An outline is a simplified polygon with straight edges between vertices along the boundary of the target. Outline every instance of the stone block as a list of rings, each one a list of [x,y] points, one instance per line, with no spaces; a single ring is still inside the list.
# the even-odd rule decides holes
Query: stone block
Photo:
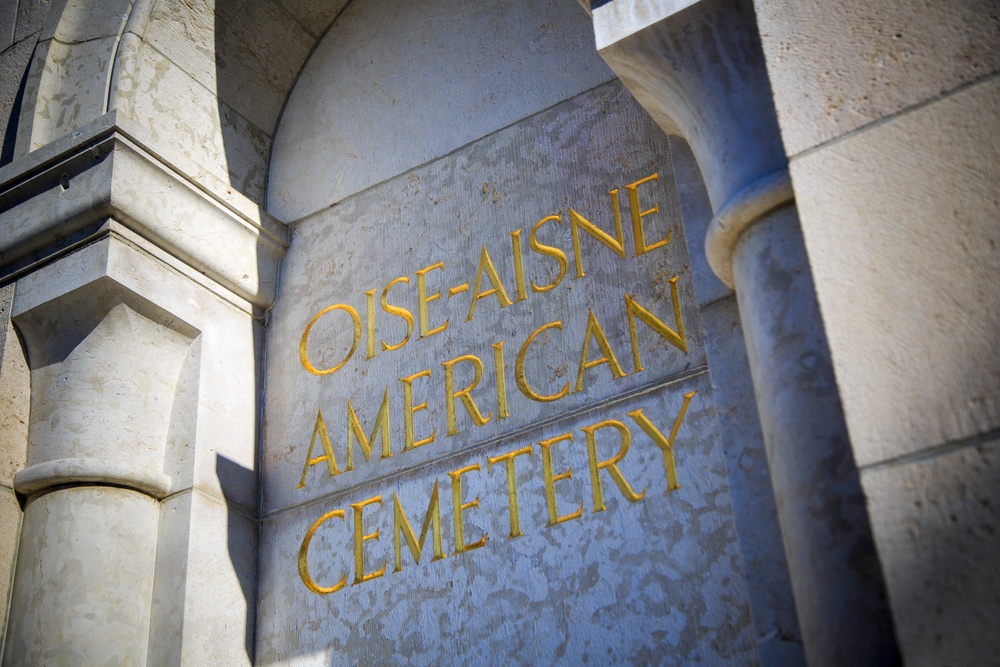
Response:
[[[122,40],[120,61],[126,64],[115,76],[112,106],[130,121],[144,128],[147,140],[156,147],[160,156],[181,171],[196,178],[206,170],[257,203],[262,203],[270,141],[266,134],[216,97],[214,91],[203,86],[154,48],[127,34]],[[176,107],[184,108],[186,113],[182,119],[173,112]]]
[[[156,664],[251,665],[254,610],[254,577],[257,548],[257,522],[224,501],[196,491],[187,491],[171,497],[161,504],[156,577],[153,587],[149,661]]]
[[[10,597],[20,536],[22,513],[17,499],[13,491],[5,486],[0,486],[0,626],[6,629],[7,625]]]
[[[314,502],[267,515],[262,524],[257,657],[260,664],[327,665],[343,656],[364,656],[371,662],[482,664],[755,664],[757,658],[708,378],[705,374],[541,426],[411,471],[326,495]],[[630,450],[620,463],[620,475],[641,498],[631,503],[606,471],[600,472],[604,510],[597,512],[583,426],[620,418],[637,407],[667,431],[688,394],[695,391],[674,443],[678,488],[670,492],[661,451],[627,418],[633,432]],[[441,559],[434,555],[435,526],[429,530],[417,563],[405,538],[400,538],[399,568],[395,558],[395,502],[418,537],[435,488],[440,502]],[[553,481],[556,516],[581,515],[550,526],[543,457],[538,442],[572,432],[575,439],[551,446],[552,466],[556,475],[572,469],[572,476]],[[506,464],[489,465],[487,459],[527,447],[533,452],[515,458],[518,517],[516,534],[512,528]],[[344,588],[321,595],[307,588],[300,566],[301,543],[312,525],[316,528],[306,550],[306,573],[313,586],[331,588],[344,576]],[[597,433],[600,458],[613,454],[620,444],[616,430]],[[374,535],[360,543],[364,581],[360,581],[351,535]],[[461,505],[463,541],[471,546],[458,550],[455,504]],[[457,470],[464,470],[457,493],[453,481]]]
[[[105,112],[106,91],[103,85],[94,85],[95,81],[106,82],[117,43],[117,35],[79,43],[66,44],[53,39],[40,42],[35,57],[45,59],[37,75],[33,71],[26,85],[25,104],[22,109],[23,130],[30,132],[30,142],[26,152],[35,150],[92,122]],[[19,130],[18,154],[22,151],[21,135]],[[37,82],[31,80],[38,75]]]
[[[13,39],[15,30],[17,11],[17,3],[13,2],[5,2],[0,7],[0,54],[13,44]]]
[[[736,300],[734,295],[703,308],[701,315],[720,432],[746,576],[747,588],[753,611],[755,627],[761,642],[761,664],[765,666],[804,665],[805,661],[768,463],[757,411]],[[764,644],[776,644],[765,650]]]
[[[994,438],[939,452],[925,458],[863,470],[862,477],[877,545],[886,579],[900,647],[907,665],[984,665],[993,663],[1000,652],[1000,641],[995,630],[1000,607],[1000,566],[996,557],[1000,550],[1000,537],[996,528],[1000,521],[1000,508],[997,491],[1000,486],[1000,439]]]
[[[288,93],[315,41],[294,19],[269,0],[248,3],[224,2],[192,5],[178,0],[167,0],[156,3],[144,34],[149,44],[207,89],[215,93],[221,101],[270,137]]]
[[[513,5],[490,3],[479,5],[453,0],[430,5],[381,0],[349,4],[319,45],[299,77],[285,109],[272,156],[268,210],[286,223],[304,217],[376,184],[613,78],[593,49],[593,38],[587,15],[556,0]],[[437,66],[443,59],[453,64],[447,73]],[[557,73],[552,76],[539,76],[540,72]]]
[[[805,239],[856,459],[863,466],[1000,428],[1000,355],[995,341],[1000,322],[996,285],[1000,283],[1000,204],[995,193],[1000,171],[1000,80],[994,78],[892,119],[793,161],[791,167]]]
[[[790,157],[839,136],[996,72],[1000,65],[1000,15],[992,0],[970,0],[957,3],[870,2],[859,0],[831,3],[820,0],[756,0],[755,7],[785,147]]]

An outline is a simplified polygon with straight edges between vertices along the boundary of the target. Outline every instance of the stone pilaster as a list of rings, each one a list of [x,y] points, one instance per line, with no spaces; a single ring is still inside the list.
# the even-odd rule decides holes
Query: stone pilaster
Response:
[[[9,664],[247,664],[252,661],[257,514],[256,432],[262,309],[272,302],[277,265],[285,244],[284,227],[238,196],[223,201],[210,195],[142,144],[141,133],[121,127],[113,114],[0,170],[0,273],[17,284],[11,316],[26,350],[31,382],[27,464],[12,480],[24,511],[4,657]]]
[[[801,629],[810,665],[891,664],[899,659],[885,597],[885,587],[848,438],[801,233],[751,2],[725,0],[655,3],[640,0],[616,0],[593,10],[598,51],[665,131],[687,138],[700,167],[715,214],[706,238],[706,252],[715,272],[736,291]]]

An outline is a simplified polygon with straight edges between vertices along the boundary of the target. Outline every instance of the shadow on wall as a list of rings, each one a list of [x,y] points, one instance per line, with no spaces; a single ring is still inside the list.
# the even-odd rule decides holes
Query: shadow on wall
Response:
[[[256,488],[257,474],[254,470],[248,469],[224,456],[216,454],[216,474],[226,503],[227,519],[227,545],[230,559],[246,604],[247,611],[244,632],[246,653],[250,663],[254,662],[254,652],[256,607],[255,584],[259,523],[256,516],[248,516],[245,509],[241,508],[237,500],[240,496],[239,489],[248,487]],[[247,522],[252,525],[251,535],[247,535]]]

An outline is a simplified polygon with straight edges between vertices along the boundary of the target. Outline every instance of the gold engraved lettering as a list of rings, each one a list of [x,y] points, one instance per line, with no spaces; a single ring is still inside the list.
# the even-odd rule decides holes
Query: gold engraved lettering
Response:
[[[369,534],[364,534],[363,519],[363,508],[372,504],[382,504],[382,496],[379,495],[351,505],[354,513],[354,544],[356,576],[352,585],[356,585],[383,576],[387,566],[387,562],[377,571],[368,574],[364,574],[364,556],[363,545],[366,540],[379,540],[379,528]]]
[[[429,409],[426,401],[418,405],[413,405],[413,395],[412,382],[422,377],[431,378],[431,371],[428,369],[404,378],[400,380],[403,384],[404,408],[404,428],[405,436],[403,451],[412,449],[433,442],[436,436],[436,427],[429,437],[415,441],[414,430],[414,413]]]
[[[393,492],[394,508],[394,541],[395,563],[394,572],[402,572],[401,537],[405,540],[415,564],[419,564],[428,531],[432,527],[433,558],[431,562],[437,561],[446,557],[443,551],[441,525],[438,481],[435,480],[428,508],[422,526],[420,536],[418,540],[404,512],[397,496]]]
[[[494,353],[494,360],[496,380],[497,404],[497,420],[501,420],[510,416],[507,404],[507,393],[503,347],[505,340],[491,345]]]
[[[692,398],[697,394],[696,390],[683,395],[684,400],[672,427],[669,437],[665,437],[649,420],[640,409],[627,413],[655,443],[662,451],[668,487],[668,492],[681,488],[677,479],[676,464],[673,452],[673,444]]]
[[[301,363],[308,372],[319,376],[332,374],[345,365],[355,352],[362,336],[362,327],[360,317],[354,308],[346,304],[336,304],[322,310],[313,317],[307,325],[303,333],[300,343],[299,354]],[[346,357],[337,364],[327,369],[317,369],[310,361],[306,350],[309,333],[316,322],[324,315],[335,310],[341,310],[348,313],[352,319],[354,328],[352,346]]]
[[[370,461],[372,450],[371,444],[374,440],[377,433],[381,432],[381,439],[382,447],[381,458],[384,459],[392,456],[390,443],[389,414],[389,395],[387,387],[373,427],[370,437],[366,437],[358,417],[349,398],[347,402],[348,413],[347,444],[347,464],[345,471],[354,470],[353,456],[354,442],[356,438],[366,461]]]
[[[374,300],[375,289],[365,292],[366,300],[367,326],[368,324],[367,339],[367,349],[366,360],[369,360],[377,356],[375,341],[375,323]]]
[[[529,443],[526,447],[498,456],[488,458],[488,471],[497,463],[501,461],[505,462],[505,469],[507,485],[510,527],[510,538],[524,535],[520,527],[515,458],[521,455],[532,456],[532,447]]]
[[[557,400],[565,396],[569,393],[569,384],[568,381],[558,393],[550,395],[541,395],[535,392],[528,386],[524,370],[526,353],[530,345],[535,338],[544,331],[551,328],[562,330],[562,324],[559,320],[543,325],[537,329],[526,339],[519,352],[516,360],[515,371],[515,380],[521,392],[529,399],[541,402],[549,402]]]
[[[574,393],[582,391],[583,387],[584,372],[589,369],[602,364],[608,364],[614,379],[618,379],[625,376],[601,327],[592,309],[590,311],[581,354],[579,368]],[[602,352],[603,356],[588,362],[589,344],[592,335]]]
[[[625,293],[625,301],[631,340],[635,373],[644,370],[641,361],[635,323],[636,316],[670,343],[679,348],[682,352],[687,353],[686,341],[677,288],[677,276],[668,281],[670,285],[677,331],[672,330],[650,312],[642,307],[629,295]]]
[[[336,459],[330,441],[327,429],[320,409],[318,411],[302,475],[299,483],[296,488],[303,488],[306,484],[306,479],[310,467],[323,461],[327,462],[330,477],[341,474],[337,466]],[[324,455],[315,458],[311,458],[316,440],[319,434]]]
[[[610,191],[614,212],[616,236],[613,238],[598,227],[584,218],[571,207],[570,216],[574,256],[576,267],[576,278],[581,278],[586,275],[583,268],[579,236],[580,228],[609,248],[623,259],[625,258],[622,224],[620,217],[618,202],[618,189]]]
[[[558,515],[555,487],[555,481],[572,478],[572,469],[568,468],[565,472],[556,475],[553,470],[552,457],[550,449],[552,445],[564,441],[573,442],[572,433],[567,433],[550,439],[541,441],[537,443],[541,450],[546,497],[549,520],[547,525],[551,526],[581,517],[583,508],[583,502],[574,513],[561,516]]]
[[[607,471],[625,498],[631,502],[639,502],[645,495],[646,489],[637,495],[622,474],[617,465],[628,454],[630,443],[630,434],[628,429],[622,422],[615,420],[606,420],[593,425],[582,428],[586,436],[592,485],[592,491],[595,513],[605,510],[600,472],[603,468]],[[611,458],[604,461],[598,461],[595,431],[603,428],[614,428],[620,433],[622,443],[619,452]]]
[[[448,295],[448,299],[459,294],[467,292],[469,287],[467,282],[460,285],[453,287],[449,288]]]
[[[527,296],[523,266],[523,252],[520,234],[522,230],[519,229],[510,233],[512,240],[515,279],[517,290],[517,302],[523,301]]]
[[[483,372],[483,365],[479,358],[470,354],[466,354],[442,363],[444,368],[447,418],[447,436],[452,436],[459,432],[456,419],[455,400],[460,398],[476,426],[483,426],[492,419],[492,412],[484,418],[475,404],[470,394],[471,390],[476,387],[482,378]],[[454,365],[463,361],[469,362],[473,364],[475,371],[474,379],[467,387],[456,392],[454,385]]]
[[[448,473],[452,481],[452,494],[455,529],[455,554],[474,549],[484,546],[488,538],[488,533],[475,543],[467,544],[465,540],[463,512],[467,509],[480,506],[478,496],[472,501],[462,504],[462,487],[461,476],[469,472],[481,470],[480,464],[476,463]]]
[[[500,308],[506,307],[512,304],[500,280],[493,263],[485,246],[483,245],[468,316],[466,321],[473,321],[476,305],[479,299],[496,294]],[[492,287],[480,291],[484,271]]]
[[[553,215],[544,218],[538,221],[533,228],[529,236],[529,248],[538,254],[551,257],[557,260],[560,268],[557,276],[549,285],[539,286],[532,280],[531,282],[532,290],[537,293],[545,292],[558,286],[566,274],[568,263],[565,253],[561,249],[539,243],[536,237],[539,228],[545,223],[551,221],[562,223],[562,218],[558,215]]]
[[[642,218],[648,215],[659,213],[658,203],[651,208],[642,212],[637,191],[638,186],[653,181],[658,181],[658,172],[654,174],[626,186],[629,201],[635,246],[635,256],[668,245],[672,237],[672,230],[668,232],[665,238],[651,245],[646,245],[645,235]]]
[[[437,262],[437,263],[415,272],[417,277],[418,301],[418,310],[420,334],[419,338],[425,338],[429,336],[444,331],[448,328],[448,319],[442,324],[435,328],[431,329],[429,324],[428,307],[428,303],[441,298],[440,290],[431,295],[427,295],[426,274],[431,271],[437,269],[444,270],[444,262]]]
[[[384,340],[380,342],[383,351],[394,351],[404,346],[410,339],[412,335],[414,327],[414,320],[410,311],[405,308],[393,305],[387,302],[387,296],[390,289],[395,285],[399,283],[403,283],[409,285],[409,276],[404,276],[395,279],[388,283],[382,292],[380,299],[381,308],[386,313],[398,316],[406,322],[407,330],[405,337],[399,343],[392,345],[387,345]],[[374,345],[374,336],[372,332],[369,332],[370,345]],[[373,322],[370,328],[374,328]]]
[[[301,544],[298,556],[298,568],[300,577],[307,588],[315,593],[323,595],[333,593],[342,589],[346,586],[347,577],[346,572],[339,582],[329,587],[324,587],[317,584],[310,575],[307,562],[309,546],[313,537],[321,525],[331,518],[339,518],[343,520],[345,516],[344,510],[334,510],[323,515],[310,526]]]

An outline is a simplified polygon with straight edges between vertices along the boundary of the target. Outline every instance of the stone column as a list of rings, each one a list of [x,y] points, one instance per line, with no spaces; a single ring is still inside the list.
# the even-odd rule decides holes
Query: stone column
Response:
[[[24,509],[3,664],[250,664],[253,658],[254,592],[257,524],[256,436],[261,314],[273,299],[277,263],[285,246],[284,227],[236,195],[225,202],[208,194],[171,165],[157,158],[140,143],[141,129],[123,127],[113,114],[0,170],[0,276],[16,284],[11,318],[25,347],[31,383],[27,463],[12,482]]]
[[[810,665],[893,664],[899,661],[884,585],[855,464],[851,452],[799,224],[751,3],[743,0],[703,0],[699,2],[652,3],[641,0],[615,0],[593,10],[598,51],[665,131],[686,138],[700,166],[715,214],[706,238],[706,252],[715,272],[736,291],[806,654]]]

